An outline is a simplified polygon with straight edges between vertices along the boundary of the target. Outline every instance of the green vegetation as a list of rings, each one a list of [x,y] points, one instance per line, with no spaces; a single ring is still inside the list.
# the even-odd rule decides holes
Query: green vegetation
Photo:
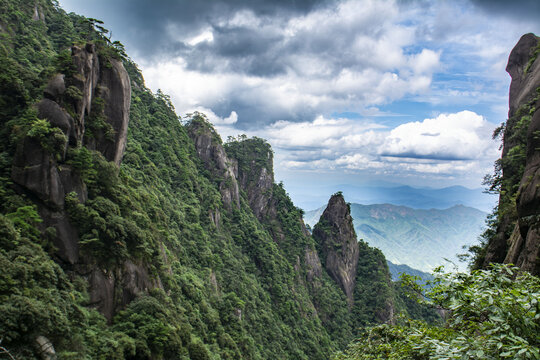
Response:
[[[281,184],[271,184],[267,194],[273,213],[260,222],[252,213],[245,189],[238,209],[225,210],[217,183],[202,166],[193,144],[166,95],[151,93],[145,86],[137,66],[125,56],[121,44],[111,41],[99,21],[66,13],[51,1],[7,0],[0,5],[0,198],[0,260],[3,270],[0,276],[0,337],[2,346],[18,359],[38,359],[33,344],[37,336],[44,336],[51,341],[60,359],[242,359],[325,359],[352,339],[353,334],[345,299],[341,291],[325,272],[310,283],[306,279],[305,251],[316,249],[313,239],[305,233],[301,223],[302,211],[294,206]],[[73,78],[78,76],[68,48],[73,44],[95,43],[102,66],[108,66],[107,58],[122,59],[132,81],[132,101],[126,150],[120,167],[106,160],[99,152],[80,144],[69,144],[65,153],[66,136],[44,119],[38,119],[32,106],[42,99],[42,92],[48,80],[57,73],[64,73],[67,89],[59,103],[72,116],[82,95]],[[16,150],[25,139],[33,139],[47,153],[60,165],[68,168],[82,180],[79,190],[66,194],[64,210],[76,229],[81,260],[74,265],[57,260],[55,241],[57,236],[55,227],[44,228],[43,203],[30,193],[14,186],[11,180],[11,168]],[[264,140],[240,138],[225,145],[244,171],[246,188],[254,184],[253,174],[263,166],[272,171],[272,150]],[[95,310],[102,305],[91,301],[92,293],[89,278],[94,271],[103,275],[114,285],[111,301],[116,311],[110,320]],[[104,102],[96,96],[85,123],[87,139],[111,132],[102,111]],[[137,295],[129,294],[125,264],[132,264],[147,278],[146,288]],[[31,20],[36,8],[47,21]],[[219,224],[215,224],[209,215],[220,212]]]
[[[391,282],[383,253],[360,242],[361,261],[358,268],[354,307],[350,311],[341,289],[318,264],[317,245],[302,224],[302,211],[295,207],[282,185],[269,182],[262,193],[255,193],[262,171],[272,180],[272,150],[265,140],[241,136],[223,145],[229,157],[238,162],[241,204],[228,209],[223,204],[220,179],[214,179],[199,158],[187,130],[174,111],[169,97],[159,91],[156,95],[146,88],[141,73],[100,21],[66,13],[52,0],[4,0],[0,5],[0,274],[0,345],[18,359],[39,359],[34,343],[42,335],[53,343],[58,359],[326,359],[353,339],[360,327],[392,319],[392,311],[431,320],[433,313],[405,298],[405,292]],[[110,58],[122,61],[132,81],[130,121],[124,158],[120,166],[110,162],[90,144],[100,136],[113,140],[113,131],[105,116],[105,100],[94,96],[84,134],[89,141],[74,141],[45,119],[39,119],[33,106],[42,99],[44,86],[57,73],[65,74],[66,91],[57,103],[73,116],[83,95],[77,85],[78,74],[68,49],[74,44],[81,46],[94,44],[102,67],[111,66]],[[10,179],[16,151],[30,140],[47,160],[46,169],[60,170],[73,181],[61,204],[52,205]],[[78,259],[68,262],[60,256],[58,227],[52,221],[67,219],[74,229],[70,239],[78,246]],[[266,202],[261,215],[249,206],[253,196],[261,196]],[[196,122],[210,126],[202,114],[192,114],[184,123]],[[215,142],[221,146],[219,135],[210,127]]]
[[[524,75],[526,75],[540,54],[540,43],[539,43],[534,50],[524,70]]]
[[[468,248],[470,255],[472,268],[477,269],[483,267],[486,251],[489,243],[500,234],[507,240],[510,236],[518,217],[516,206],[516,201],[520,184],[526,165],[527,132],[533,115],[536,110],[535,104],[540,98],[540,88],[537,88],[535,97],[518,108],[513,116],[494,131],[493,138],[503,137],[505,146],[503,156],[494,162],[494,174],[489,174],[484,177],[484,183],[487,187],[486,191],[500,195],[499,204],[488,217],[485,230],[480,237],[480,244],[472,246]]]
[[[35,240],[36,231],[35,224],[41,220],[34,208],[19,208],[16,213],[0,216],[0,264],[2,271],[0,278],[0,332],[3,345],[18,359],[33,359],[35,355],[32,345],[36,336],[46,334],[60,351],[59,356],[64,359],[124,359],[134,348],[134,342],[125,335],[108,328],[104,318],[94,310],[87,308],[88,297],[81,279],[70,280],[63,270],[58,266]]]
[[[356,285],[354,292],[354,305],[353,310],[357,328],[371,324],[385,322],[391,320],[393,315],[394,301],[395,296],[394,291],[385,257],[379,249],[373,248],[360,239],[359,244],[359,261],[357,270]],[[369,278],[372,281],[364,281]]]
[[[406,320],[399,326],[381,325],[365,329],[359,338],[343,353],[336,354],[334,360],[387,359],[539,359],[540,334],[540,279],[525,273],[517,273],[518,269],[503,265],[494,265],[488,270],[478,270],[468,274],[435,272],[435,278],[432,289],[426,294],[430,304],[446,311],[448,315],[444,327],[431,326],[423,322]]]

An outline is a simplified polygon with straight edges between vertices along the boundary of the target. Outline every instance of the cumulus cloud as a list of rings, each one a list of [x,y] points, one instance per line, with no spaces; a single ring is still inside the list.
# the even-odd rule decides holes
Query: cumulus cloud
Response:
[[[171,94],[176,107],[182,112],[188,107],[204,106],[222,117],[234,110],[238,116],[238,126],[243,129],[258,127],[282,119],[295,122],[310,120],[319,115],[332,113],[336,110],[361,112],[376,105],[386,104],[409,95],[418,95],[429,92],[433,74],[440,66],[441,51],[424,48],[406,49],[415,42],[415,29],[402,23],[397,6],[393,0],[378,1],[367,0],[338,2],[290,17],[261,16],[251,9],[242,9],[229,18],[217,18],[212,24],[181,42],[173,60],[155,62],[152,58],[142,64],[149,85]]]
[[[310,148],[324,149],[325,148],[333,149],[340,148],[358,148],[366,146],[375,141],[377,134],[374,130],[384,128],[384,126],[371,122],[360,122],[347,119],[327,119],[320,116],[311,122],[299,122],[279,121],[267,127],[263,130],[264,134],[271,140],[274,146],[287,149]]]
[[[490,139],[494,126],[474,112],[465,110],[457,113],[441,114],[433,118],[409,122],[391,129],[371,121],[340,118],[336,119],[319,117],[310,122],[299,123],[280,121],[259,130],[258,134],[268,139],[279,156],[281,166],[288,169],[317,171],[322,170],[369,171],[373,173],[391,175],[439,175],[454,176],[475,174],[480,177],[490,170],[493,159],[498,155],[498,145]]]
[[[392,130],[381,146],[379,151],[381,155],[386,156],[448,160],[468,160],[493,156],[493,143],[488,135],[493,131],[494,126],[487,122],[482,116],[470,111],[463,111],[453,114],[443,114],[431,119],[426,119],[421,122],[412,122],[401,125]]]
[[[388,174],[445,174],[450,175],[489,171],[496,154],[490,141],[491,124],[505,120],[509,78],[504,70],[509,51],[523,32],[540,32],[537,0],[517,0],[510,4],[500,1],[474,0],[446,1],[402,0],[281,0],[149,1],[136,0],[94,1],[61,0],[61,4],[89,16],[102,19],[142,68],[149,87],[170,94],[176,109],[181,115],[195,111],[205,112],[224,137],[241,133],[267,138],[274,147],[281,162],[276,165],[291,169],[317,169],[378,172]],[[422,119],[425,114],[446,112],[422,121],[411,121],[405,116],[391,118],[393,111]]]

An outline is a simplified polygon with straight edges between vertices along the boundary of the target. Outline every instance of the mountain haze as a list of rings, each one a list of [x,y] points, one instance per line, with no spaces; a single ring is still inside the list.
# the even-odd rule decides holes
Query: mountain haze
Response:
[[[447,264],[445,258],[457,264],[456,254],[464,252],[462,246],[475,244],[485,224],[486,213],[476,209],[459,205],[444,210],[434,209],[425,210],[387,204],[371,205],[363,205],[351,203],[351,213],[357,235],[373,247],[380,248],[390,262],[397,264],[406,264],[416,269],[429,272],[436,266]],[[311,225],[317,221],[322,208],[306,212],[304,218],[307,224]]]
[[[435,286],[427,291],[425,298],[440,309],[447,309],[444,327],[434,327],[422,322],[409,322],[395,326],[378,326],[368,329],[354,341],[344,353],[340,351],[333,360],[386,359],[525,359],[538,358],[540,353],[540,324],[538,320],[540,311],[540,261],[540,110],[540,38],[533,33],[523,35],[510,53],[506,69],[512,79],[510,87],[508,120],[494,131],[494,138],[502,136],[502,156],[494,163],[494,173],[484,177],[490,191],[499,195],[498,205],[488,217],[485,230],[482,234],[478,243],[468,249],[472,257],[472,271],[453,273],[434,272]]]
[[[415,269],[407,265],[403,264],[398,265],[391,262],[387,260],[388,267],[393,280],[394,281],[399,281],[401,274],[405,274],[418,277],[424,282],[429,280],[433,280],[432,274]]]
[[[333,186],[318,186],[314,192],[310,186],[309,193],[301,186],[295,184],[289,187],[294,193],[299,206],[305,210],[319,208],[326,200],[324,194],[330,194],[340,190],[351,203],[356,203],[368,205],[386,203],[405,206],[417,209],[445,209],[457,205],[463,205],[490,212],[496,204],[497,198],[494,194],[486,194],[482,188],[471,189],[461,186],[453,186],[439,189],[423,187],[418,188],[410,186],[394,184],[358,185],[345,184]]]

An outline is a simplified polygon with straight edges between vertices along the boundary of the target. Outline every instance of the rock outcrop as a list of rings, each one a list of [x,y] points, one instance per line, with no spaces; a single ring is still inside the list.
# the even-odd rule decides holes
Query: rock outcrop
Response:
[[[305,256],[304,261],[306,265],[306,279],[309,283],[313,283],[316,278],[321,278],[322,274],[322,267],[317,251],[312,249],[306,248],[305,251]]]
[[[540,59],[540,38],[532,34],[525,34],[519,41],[510,54],[507,69],[512,79],[510,87],[508,121],[504,132],[502,162],[502,176],[503,186],[499,203],[499,223],[496,235],[489,241],[484,262],[484,267],[491,262],[513,263],[522,269],[540,275],[540,135]],[[510,161],[510,154],[518,151],[524,155],[524,161],[516,165],[515,161]],[[515,204],[505,199],[504,194],[520,186],[515,196]]]
[[[97,87],[99,72],[99,58],[95,50],[94,44],[88,43],[85,47],[75,46],[72,47],[72,60],[76,70],[76,74],[71,79],[73,84],[80,92],[80,96],[74,99],[77,116],[75,123],[75,132],[78,141],[82,143],[85,129],[85,117],[91,114],[91,108],[94,97],[94,93]]]
[[[41,359],[46,360],[56,360],[57,356],[53,345],[51,341],[47,338],[41,335],[37,336],[34,342],[34,346],[35,346],[37,352]]]
[[[219,183],[219,188],[223,203],[229,211],[234,206],[239,209],[240,204],[239,186],[237,181],[238,171],[237,161],[228,157],[226,154],[220,137],[210,124],[206,120],[201,117],[195,117],[187,126],[188,133],[193,140],[198,156],[207,170],[211,173],[213,179],[218,179]],[[219,224],[219,213],[215,212],[211,214],[212,221],[217,225]]]
[[[137,264],[128,260],[119,268],[114,271],[103,270],[96,267],[88,267],[91,269],[89,274],[85,274],[89,284],[90,305],[95,308],[104,315],[107,320],[111,321],[117,308],[123,308],[132,301],[139,295],[151,289],[158,288],[162,288],[160,281],[151,277],[144,264]]]
[[[237,156],[231,155],[238,160],[238,180],[240,188],[245,191],[250,207],[255,215],[260,221],[264,222],[265,218],[271,218],[275,217],[275,206],[271,205],[272,191],[274,184],[273,161],[273,153],[269,144],[261,138],[248,138],[237,141],[237,148],[234,150],[239,153]]]
[[[64,208],[64,197],[71,192],[77,192],[80,202],[85,203],[87,196],[86,186],[81,177],[66,160],[67,147],[77,147],[85,145],[89,148],[100,151],[106,159],[119,165],[124,151],[127,135],[131,90],[129,77],[121,62],[115,59],[104,59],[102,66],[93,43],[85,46],[73,46],[72,51],[72,60],[75,72],[69,76],[58,74],[52,77],[44,90],[44,98],[36,106],[38,118],[48,120],[51,131],[39,135],[27,136],[18,146],[12,168],[12,180],[24,190],[37,198],[40,214],[44,220],[43,227],[53,227],[57,233],[53,243],[58,250],[57,255],[63,262],[74,264],[79,261],[77,232],[70,223]],[[98,130],[85,122],[88,118],[102,121]],[[93,129],[89,139],[84,138],[88,127]],[[101,108],[92,109],[92,103],[102,104]]]
[[[111,58],[101,58],[93,44],[72,47],[73,74],[55,74],[44,89],[44,98],[36,105],[37,117],[48,121],[49,133],[44,133],[39,136],[29,134],[20,142],[15,155],[12,170],[12,178],[21,190],[34,198],[43,221],[42,228],[55,228],[53,241],[58,259],[88,280],[90,301],[110,322],[116,309],[125,306],[139,294],[151,288],[159,287],[159,280],[152,279],[144,264],[136,264],[128,260],[112,272],[101,269],[88,258],[81,258],[79,251],[79,241],[77,229],[72,225],[66,212],[64,198],[71,192],[77,193],[79,202],[84,204],[88,197],[86,185],[81,176],[66,157],[68,148],[76,149],[84,146],[89,149],[99,151],[107,161],[120,165],[126,144],[131,94],[130,79],[121,61]],[[56,138],[63,141],[57,147]]]
[[[94,131],[95,143],[95,148],[104,155],[108,161],[113,161],[116,165],[120,165],[126,145],[131,97],[131,83],[128,75],[121,61],[114,59],[109,59],[110,66],[104,66],[100,67],[99,81],[96,94],[105,102],[103,113],[107,123],[110,127],[104,130]]]
[[[331,197],[326,208],[321,217],[319,222],[315,225],[313,232],[313,236],[320,246],[320,254],[323,265],[331,277],[337,282],[344,292],[347,297],[350,306],[352,306],[354,299],[353,299],[359,255],[359,249],[356,234],[353,225],[349,207],[340,192]]]

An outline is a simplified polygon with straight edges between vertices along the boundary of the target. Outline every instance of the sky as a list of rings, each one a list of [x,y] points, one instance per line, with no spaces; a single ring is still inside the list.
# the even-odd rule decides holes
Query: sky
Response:
[[[509,53],[522,35],[529,32],[540,34],[540,1],[455,0],[451,1],[405,0],[363,0],[345,1],[303,0],[216,0],[200,1],[178,0],[59,0],[64,10],[103,20],[115,40],[121,40],[130,56],[142,70],[147,86],[155,92],[158,88],[170,96],[179,116],[197,111],[205,113],[224,139],[241,134],[265,138],[274,148],[276,181],[283,181],[294,202],[305,208],[310,193],[324,186],[338,190],[342,184],[357,185],[406,184],[411,186],[440,188],[455,185],[480,189],[483,176],[492,171],[494,161],[499,155],[500,140],[491,140],[492,131],[507,118],[509,75],[504,71]]]

